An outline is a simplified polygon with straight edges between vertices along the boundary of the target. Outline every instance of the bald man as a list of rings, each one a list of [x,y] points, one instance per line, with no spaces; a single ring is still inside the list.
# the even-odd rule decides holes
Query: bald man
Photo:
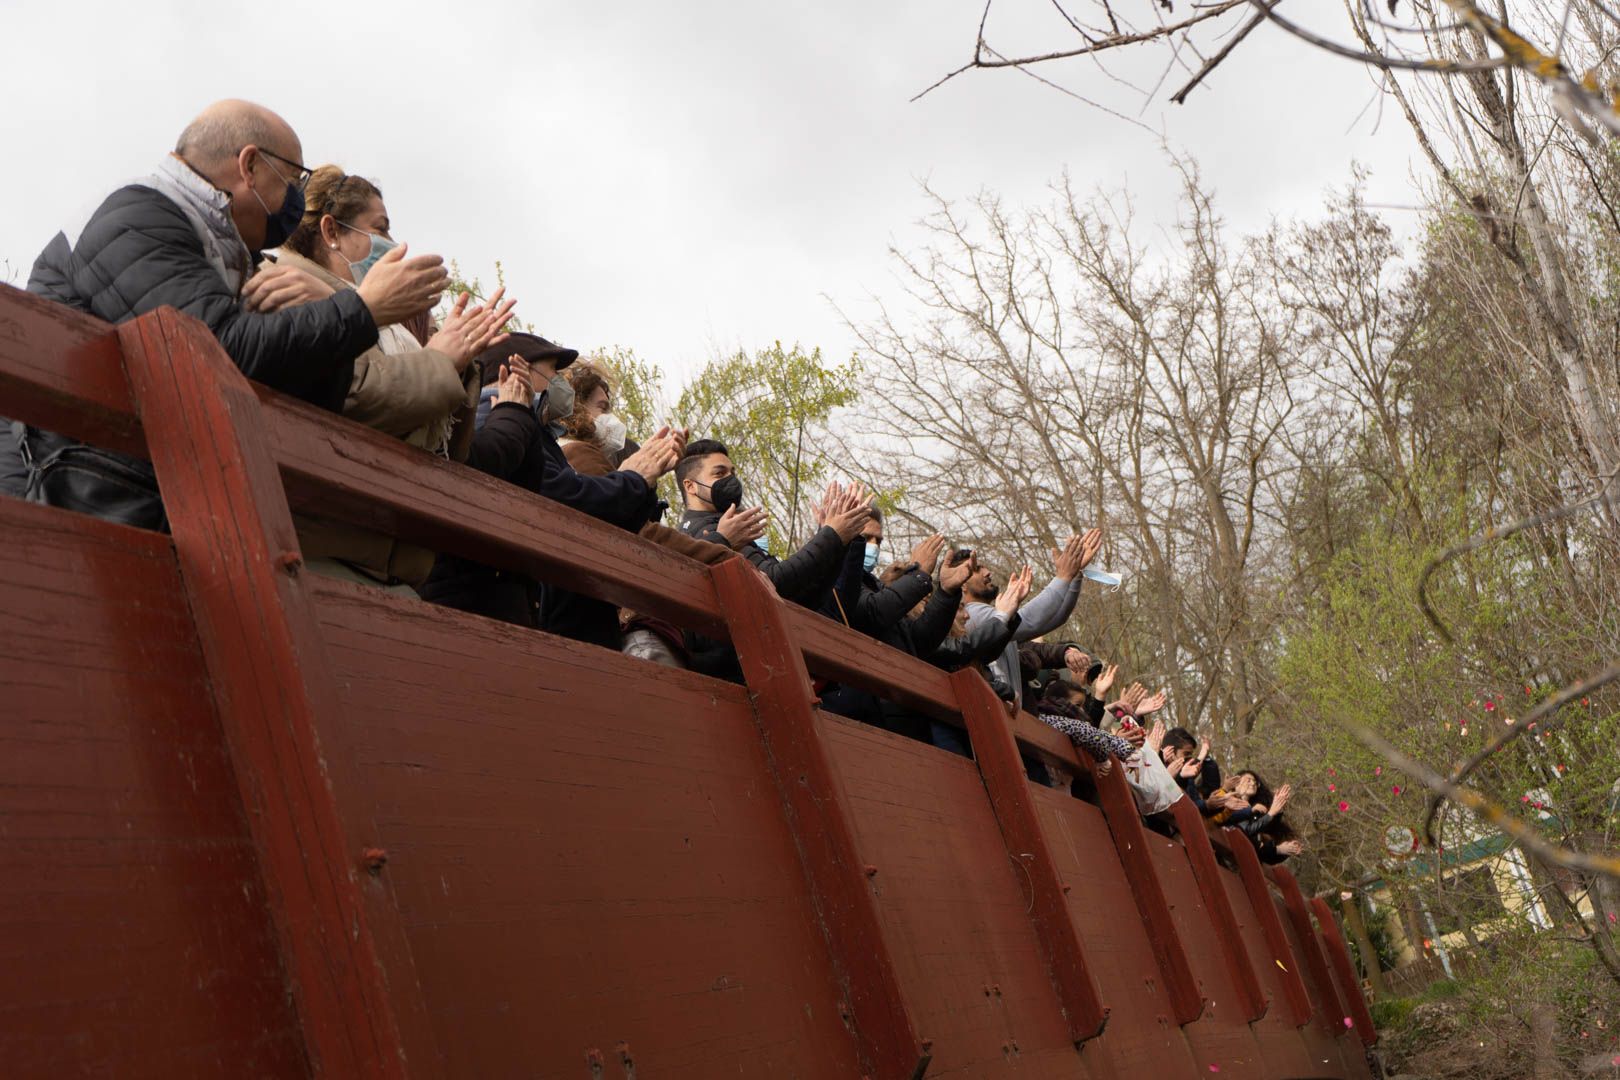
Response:
[[[186,127],[156,173],[116,190],[97,209],[74,242],[60,232],[35,261],[27,290],[115,324],[170,305],[205,322],[236,365],[250,378],[333,411],[341,411],[351,382],[354,359],[378,342],[378,327],[401,322],[436,304],[449,278],[438,256],[408,257],[403,244],[377,262],[358,289],[334,292],[308,275],[280,267],[270,285],[276,304],[259,294],[251,311],[241,301],[242,286],[253,273],[260,252],[280,245],[300,222],[307,172],[297,134],[280,116],[254,103],[231,100],[214,103]],[[0,421],[0,491],[145,527],[163,527],[163,518],[149,464],[80,445],[61,436]],[[149,497],[130,497],[130,485],[149,489]]]

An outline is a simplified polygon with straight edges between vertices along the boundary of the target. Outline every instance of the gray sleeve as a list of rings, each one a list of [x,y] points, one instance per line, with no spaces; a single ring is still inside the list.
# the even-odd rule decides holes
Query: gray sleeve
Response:
[[[1055,578],[1036,596],[1024,604],[1019,610],[1023,622],[1014,638],[1019,641],[1027,641],[1062,627],[1072,613],[1078,599],[1081,577],[1068,582]]]

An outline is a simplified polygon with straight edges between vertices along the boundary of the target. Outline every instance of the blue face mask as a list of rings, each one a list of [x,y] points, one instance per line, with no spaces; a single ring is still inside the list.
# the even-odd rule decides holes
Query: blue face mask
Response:
[[[398,243],[376,234],[371,234],[342,222],[337,223],[342,227],[369,237],[371,245],[368,255],[358,262],[349,262],[349,266],[354,284],[359,286],[367,271],[384,255],[398,246]]]
[[[869,542],[865,546],[863,565],[865,572],[870,573],[876,568],[880,557],[880,544]]]

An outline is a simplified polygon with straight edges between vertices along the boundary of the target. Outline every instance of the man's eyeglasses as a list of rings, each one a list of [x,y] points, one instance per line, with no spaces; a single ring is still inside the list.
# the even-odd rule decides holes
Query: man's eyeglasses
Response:
[[[290,181],[300,193],[304,191],[312,175],[312,171],[300,163],[274,153],[263,147],[256,147],[263,156],[281,162],[295,170],[295,179]],[[272,164],[271,168],[280,179],[287,180]]]

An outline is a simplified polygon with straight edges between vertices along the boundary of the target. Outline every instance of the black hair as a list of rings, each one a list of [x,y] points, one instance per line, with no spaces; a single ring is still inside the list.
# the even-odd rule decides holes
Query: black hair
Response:
[[[972,549],[968,548],[959,548],[950,553],[946,561],[946,566],[951,567],[955,567],[973,557],[974,553]]]
[[[1252,776],[1256,783],[1256,792],[1251,799],[1251,804],[1263,804],[1269,809],[1275,798],[1272,790],[1259,774],[1251,770],[1242,770],[1233,777],[1234,781],[1245,775]]]
[[[729,458],[729,451],[723,442],[712,439],[701,439],[687,444],[684,455],[677,463],[675,470],[675,477],[684,497],[684,481],[699,468],[703,459],[714,454],[726,454]]]
[[[879,507],[875,503],[870,506],[872,520],[880,522],[883,520],[883,515]]]
[[[1169,729],[1166,733],[1162,745],[1192,751],[1196,750],[1198,744],[1196,738],[1186,729],[1180,726]]]

